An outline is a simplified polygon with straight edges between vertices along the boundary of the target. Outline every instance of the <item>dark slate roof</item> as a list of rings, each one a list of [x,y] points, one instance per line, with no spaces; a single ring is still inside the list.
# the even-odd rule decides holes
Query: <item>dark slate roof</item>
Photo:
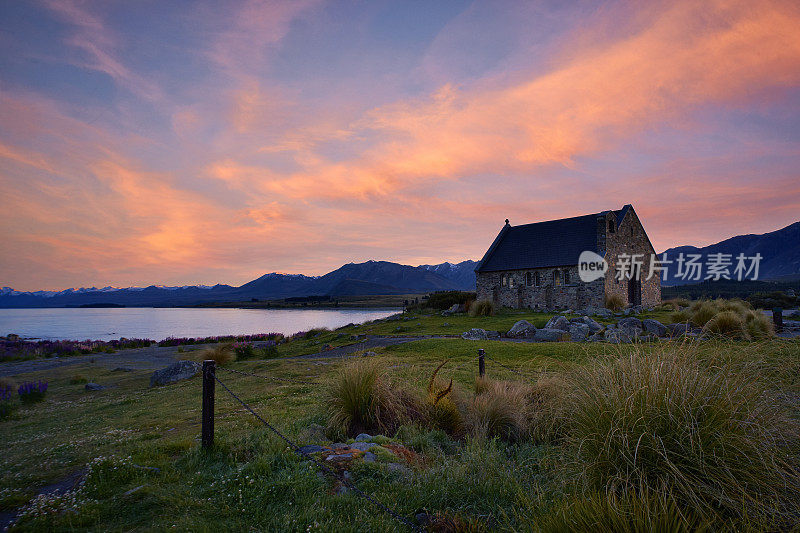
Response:
[[[516,226],[505,225],[475,270],[481,272],[564,266],[577,264],[580,253],[588,250],[603,254],[597,247],[597,218],[606,212]],[[631,206],[627,205],[615,212],[618,226]]]

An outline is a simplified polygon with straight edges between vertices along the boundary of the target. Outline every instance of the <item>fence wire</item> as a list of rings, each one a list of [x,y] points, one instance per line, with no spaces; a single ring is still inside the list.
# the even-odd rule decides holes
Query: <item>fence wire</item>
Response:
[[[292,441],[273,426],[262,417],[250,406],[237,395],[223,382],[214,373],[214,378],[228,393],[265,426],[279,437],[294,451],[301,456],[311,461],[324,472],[332,476],[354,493],[368,501],[393,518],[406,525],[414,531],[422,532],[422,530],[412,522],[368,494],[362,491],[349,480],[345,478],[336,471],[318,460],[308,453],[304,451]],[[247,373],[229,370],[231,372],[248,375]],[[251,374],[257,377],[266,377],[253,374]]]

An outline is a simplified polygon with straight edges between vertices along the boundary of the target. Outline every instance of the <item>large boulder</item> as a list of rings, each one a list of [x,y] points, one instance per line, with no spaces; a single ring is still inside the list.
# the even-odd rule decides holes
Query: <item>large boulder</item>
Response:
[[[653,319],[645,319],[641,321],[643,329],[649,334],[653,335],[657,337],[664,337],[667,333],[667,329],[665,325],[658,321]]]
[[[569,327],[570,323],[566,317],[559,315],[552,317],[545,326],[545,329],[557,329],[565,331],[569,331]]]
[[[535,330],[534,340],[544,342],[559,342],[572,340],[569,332],[561,329],[547,328],[544,328]]]
[[[629,328],[631,327],[636,328],[643,329],[642,321],[635,317],[626,317],[618,321],[618,327],[623,328]]]
[[[191,378],[201,372],[202,368],[201,364],[193,361],[183,360],[174,363],[163,369],[155,371],[151,376],[150,387],[164,385]]]
[[[678,337],[695,333],[695,330],[691,324],[685,323],[675,323],[666,325],[667,332],[668,336],[673,337]]]
[[[501,334],[498,331],[484,330],[480,328],[473,328],[467,332],[462,333],[462,338],[468,340],[478,340],[499,339]]]
[[[643,329],[632,324],[628,323],[623,325],[618,324],[617,327],[609,327],[605,329],[604,336],[605,340],[612,343],[629,343],[638,340],[643,332]]]
[[[614,316],[612,311],[606,308],[588,308],[586,314],[591,315],[597,316],[608,319]]]
[[[577,342],[581,342],[586,340],[590,332],[590,329],[588,325],[581,323],[572,323],[569,328],[570,337],[572,341]]]
[[[531,323],[526,320],[520,320],[513,325],[511,329],[507,333],[507,337],[514,338],[533,338],[537,329]]]
[[[597,332],[603,330],[604,326],[588,316],[583,316],[580,320],[589,327],[590,332],[593,334]]]

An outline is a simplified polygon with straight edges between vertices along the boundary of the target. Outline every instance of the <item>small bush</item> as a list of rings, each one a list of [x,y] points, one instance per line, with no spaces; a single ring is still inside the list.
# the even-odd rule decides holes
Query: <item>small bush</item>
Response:
[[[236,355],[231,344],[222,344],[200,351],[197,357],[201,360],[214,360],[217,365],[223,366],[236,360]]]
[[[490,300],[479,300],[472,303],[469,309],[469,315],[473,317],[480,316],[491,316],[495,314],[495,307],[494,303]]]
[[[424,302],[424,306],[430,308],[438,310],[447,310],[455,304],[461,305],[464,304],[467,309],[466,303],[476,300],[476,292],[454,291],[438,291],[430,294],[427,302]]]
[[[590,497],[568,502],[548,515],[542,525],[541,531],[545,533],[570,533],[579,531],[589,533],[623,532],[630,533],[667,532],[672,533],[711,531],[709,526],[699,519],[680,510],[670,495],[650,493],[644,494],[627,493],[619,497],[612,493],[599,492]]]
[[[705,325],[703,329],[707,333],[726,337],[734,339],[746,339],[749,337],[745,329],[745,324],[740,314],[734,311],[722,311],[713,316]]]
[[[704,301],[697,304],[696,306],[694,303],[690,309],[691,315],[690,320],[692,324],[702,327],[717,314],[718,310],[714,302]]]
[[[620,295],[616,294],[605,295],[604,306],[614,312],[618,312],[622,310],[626,307],[626,302]]]
[[[18,394],[22,403],[35,403],[43,400],[46,394],[48,386],[48,382],[44,381],[38,381],[36,382],[23,382],[18,388]]]
[[[353,435],[363,432],[375,431],[393,433],[402,422],[409,419],[409,413],[420,413],[416,400],[405,392],[394,388],[389,382],[376,362],[359,358],[345,365],[334,379],[327,392],[327,403],[329,407],[329,427],[335,431],[342,431],[347,434]]]
[[[771,319],[759,311],[749,311],[745,317],[745,330],[752,340],[763,340],[768,339],[774,336],[774,325]]]
[[[787,444],[797,445],[797,428],[779,402],[744,369],[721,365],[710,368],[701,367],[696,352],[665,353],[636,354],[611,362],[601,362],[572,375],[570,393],[566,399],[569,447],[577,459],[575,466],[587,487],[613,492],[671,491],[681,509],[706,517],[722,515],[730,519],[791,517],[800,491],[800,474],[786,463]]]
[[[88,382],[88,379],[84,376],[79,374],[75,374],[70,378],[69,383],[70,385],[84,384]]]
[[[256,350],[253,344],[249,342],[236,342],[232,344],[231,348],[235,354],[237,360],[243,360],[251,358],[256,355]]]

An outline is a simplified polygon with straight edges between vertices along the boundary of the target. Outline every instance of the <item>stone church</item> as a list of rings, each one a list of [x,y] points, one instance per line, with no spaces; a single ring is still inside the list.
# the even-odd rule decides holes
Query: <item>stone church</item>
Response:
[[[575,217],[515,226],[510,225],[508,220],[476,268],[477,299],[491,300],[500,307],[543,309],[581,309],[603,307],[607,295],[617,294],[630,305],[654,306],[660,303],[660,273],[656,267],[651,272],[651,262],[656,253],[633,206],[629,204],[620,209]],[[583,251],[592,251],[605,259],[608,269],[604,276],[589,282],[581,282],[578,269],[579,257]],[[618,260],[627,264],[619,264],[629,275],[621,279],[616,275]],[[639,253],[636,260],[628,259]]]

